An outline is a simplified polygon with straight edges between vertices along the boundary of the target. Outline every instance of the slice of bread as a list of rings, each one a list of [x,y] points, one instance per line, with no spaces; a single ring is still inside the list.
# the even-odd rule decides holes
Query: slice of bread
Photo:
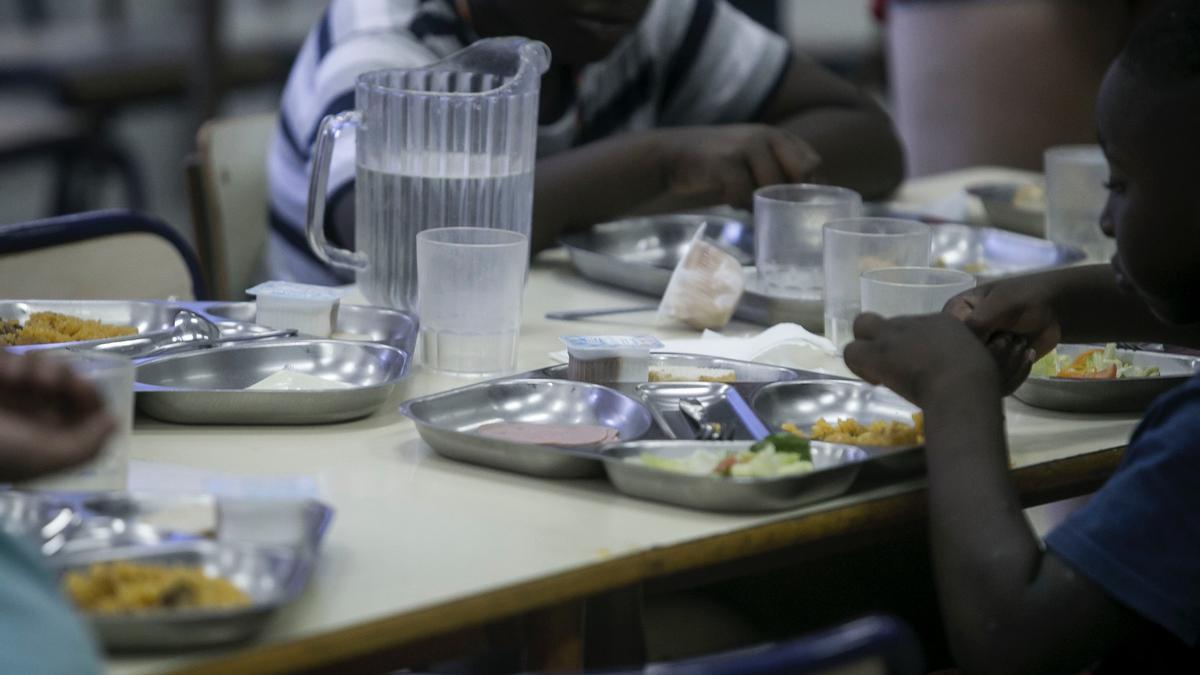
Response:
[[[648,380],[652,382],[713,382],[732,383],[736,381],[736,374],[732,369],[682,366],[652,366],[649,371]]]

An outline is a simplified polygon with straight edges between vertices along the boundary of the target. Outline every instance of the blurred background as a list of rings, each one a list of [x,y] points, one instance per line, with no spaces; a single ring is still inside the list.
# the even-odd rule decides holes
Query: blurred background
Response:
[[[111,206],[130,206],[160,216],[193,241],[183,167],[194,150],[197,129],[208,118],[274,111],[294,54],[327,3],[317,0],[0,0],[0,223],[20,222],[48,215]],[[1105,66],[1117,50],[1140,3],[1133,0],[1020,0],[892,3],[884,22],[883,3],[866,0],[741,0],[733,3],[790,39],[794,46],[877,94],[894,115],[907,148],[910,176],[976,165],[1000,165],[1039,170],[1042,149],[1052,144],[1091,141],[1094,91]]]

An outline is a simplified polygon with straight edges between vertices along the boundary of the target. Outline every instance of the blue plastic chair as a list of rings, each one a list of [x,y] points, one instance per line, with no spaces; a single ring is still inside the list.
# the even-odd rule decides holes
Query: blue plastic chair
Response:
[[[860,664],[876,664],[876,671],[892,675],[919,675],[925,672],[919,641],[908,626],[896,619],[885,616],[869,616],[824,631],[785,642],[765,645],[670,663],[650,664],[637,673],[648,675],[817,675]]]
[[[178,255],[180,266],[185,269],[194,299],[204,300],[209,298],[208,291],[196,254],[186,240],[174,229],[159,219],[138,212],[123,210],[104,210],[60,216],[16,224],[0,225],[0,256],[4,256],[35,252],[52,254],[54,248],[72,244],[94,242],[117,235],[141,234],[160,239],[166,246],[157,247]],[[123,270],[133,279],[155,261],[139,260],[135,255],[121,255],[120,251],[105,250],[107,259],[103,262]],[[46,255],[46,278],[52,278],[56,273],[53,255]],[[5,292],[11,298],[11,292]]]

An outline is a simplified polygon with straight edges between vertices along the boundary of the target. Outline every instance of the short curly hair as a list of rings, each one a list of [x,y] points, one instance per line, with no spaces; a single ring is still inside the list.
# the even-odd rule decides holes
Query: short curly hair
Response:
[[[1134,75],[1150,84],[1168,85],[1200,80],[1200,0],[1167,0],[1140,23],[1131,35],[1120,57],[1120,63]]]

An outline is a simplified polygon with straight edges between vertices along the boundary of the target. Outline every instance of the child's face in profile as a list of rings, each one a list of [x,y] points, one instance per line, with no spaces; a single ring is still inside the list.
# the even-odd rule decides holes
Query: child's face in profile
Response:
[[[651,0],[475,0],[492,4],[521,35],[544,41],[550,48],[555,61],[573,66],[579,66],[600,60],[607,56],[621,39],[636,28]]]
[[[1117,253],[1112,261],[1122,287],[1143,297],[1155,314],[1169,323],[1184,324],[1200,321],[1200,124],[1200,83],[1190,82],[1162,85],[1149,85],[1117,62],[1109,71],[1101,90],[1098,106],[1099,133],[1110,167],[1109,197],[1101,219],[1102,230],[1117,241]]]

